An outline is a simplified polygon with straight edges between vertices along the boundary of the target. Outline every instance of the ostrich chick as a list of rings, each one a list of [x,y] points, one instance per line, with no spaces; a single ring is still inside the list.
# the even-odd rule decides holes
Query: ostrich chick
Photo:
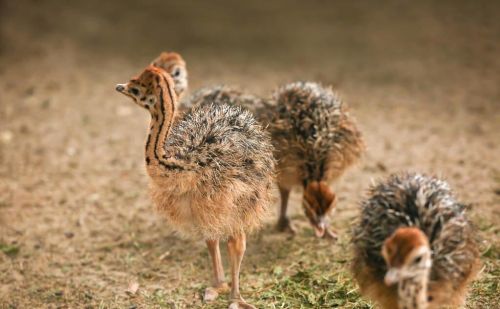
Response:
[[[332,183],[336,181],[348,167],[357,162],[364,150],[364,145],[361,134],[354,121],[348,113],[346,105],[333,93],[331,89],[314,82],[294,82],[286,85],[277,90],[274,95],[274,106],[270,117],[262,122],[267,123],[275,149],[275,156],[277,160],[278,184],[281,197],[280,214],[278,224],[278,229],[293,231],[287,213],[287,209],[289,194],[293,187],[302,186],[303,190],[303,197],[302,202],[304,210],[318,237],[329,237],[336,238],[336,234],[328,228],[328,215],[335,206],[337,197],[331,188]]]
[[[464,305],[468,285],[478,272],[480,265],[478,248],[474,229],[465,216],[464,206],[455,200],[446,182],[433,178],[417,174],[392,175],[388,180],[371,188],[369,196],[362,204],[361,217],[353,236],[355,255],[352,270],[363,294],[376,301],[384,308],[426,309],[447,307],[456,308]]]
[[[150,64],[156,67],[160,68],[166,71],[172,78],[174,82],[174,90],[177,96],[178,101],[181,101],[188,88],[188,74],[186,64],[184,60],[181,55],[175,52],[163,52]]]
[[[239,273],[246,246],[246,234],[260,226],[270,199],[274,164],[269,136],[254,119],[250,113],[239,108],[222,104],[205,105],[189,110],[181,117],[176,117],[176,97],[174,91],[174,82],[164,70],[149,66],[137,77],[124,84],[117,85],[116,90],[133,99],[135,103],[149,111],[151,115],[151,125],[145,148],[146,168],[151,180],[151,187],[153,200],[158,210],[163,213],[168,223],[182,235],[193,238],[201,238],[206,241],[213,264],[214,276],[214,285],[205,290],[205,301],[215,300],[219,293],[228,289],[225,279],[219,246],[219,240],[227,240],[231,269],[231,304],[229,308],[256,308],[244,301],[239,292]]]

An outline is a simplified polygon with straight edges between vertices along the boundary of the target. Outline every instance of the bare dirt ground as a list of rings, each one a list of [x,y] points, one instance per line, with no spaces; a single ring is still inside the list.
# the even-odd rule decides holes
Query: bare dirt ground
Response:
[[[484,239],[483,248],[484,271],[472,288],[467,308],[495,308],[500,290],[500,145],[500,5],[495,1],[385,2],[361,2],[296,1],[232,3],[212,2],[167,3],[163,1],[87,1],[64,6],[62,1],[0,1],[0,308],[224,308],[228,304],[225,298],[211,305],[202,304],[200,297],[211,276],[204,242],[182,240],[173,235],[154,211],[147,194],[147,179],[143,165],[143,147],[148,121],[146,114],[113,90],[116,83],[128,80],[164,49],[181,51],[189,63],[192,89],[218,82],[239,85],[252,92],[266,96],[276,85],[299,79],[318,80],[334,86],[349,105],[363,130],[369,149],[361,164],[347,173],[336,189],[341,199],[331,222],[341,236],[337,244],[316,240],[300,209],[298,192],[293,198],[294,220],[300,230],[294,240],[274,231],[274,218],[270,218],[262,231],[250,238],[242,276],[243,296],[261,308],[372,308],[358,293],[348,273],[350,223],[355,219],[357,204],[371,181],[397,171],[408,170],[440,175],[449,181],[462,201],[472,204],[470,214]],[[139,283],[138,292],[126,294],[130,283]]]

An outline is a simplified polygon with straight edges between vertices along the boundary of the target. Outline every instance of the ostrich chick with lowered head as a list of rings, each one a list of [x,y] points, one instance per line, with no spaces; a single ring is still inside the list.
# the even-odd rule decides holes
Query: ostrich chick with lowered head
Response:
[[[231,268],[231,309],[255,307],[245,302],[239,293],[239,273],[246,246],[246,234],[259,226],[270,200],[274,163],[270,138],[249,112],[237,107],[220,104],[205,105],[188,111],[181,117],[176,117],[176,97],[174,91],[174,83],[170,76],[163,70],[150,66],[137,77],[124,84],[117,85],[116,90],[133,99],[135,103],[149,111],[151,115],[151,125],[145,149],[147,171],[151,179],[153,201],[171,226],[183,235],[194,238],[201,238],[206,241],[213,264],[214,274],[214,285],[205,291],[205,301],[215,300],[219,293],[228,289],[225,279],[218,241],[227,239]]]
[[[289,193],[293,187],[302,186],[303,190],[303,197],[302,202],[304,210],[318,237],[329,237],[336,238],[336,234],[328,228],[328,215],[336,205],[336,196],[331,187],[332,183],[336,181],[348,167],[358,161],[364,150],[364,144],[361,134],[352,118],[348,113],[346,105],[335,95],[331,89],[314,82],[296,82],[285,85],[276,91],[273,98],[275,102],[270,113],[262,115],[270,133],[275,150],[275,156],[277,160],[278,184],[281,196],[281,203],[278,229],[293,231],[287,213]]]
[[[371,188],[368,198],[362,203],[361,216],[353,234],[354,252],[353,274],[360,286],[362,293],[376,301],[384,308],[419,309],[451,307],[455,309],[464,304],[468,285],[478,272],[480,264],[478,247],[474,229],[465,216],[465,207],[456,201],[447,183],[439,179],[417,174],[392,175],[388,180]]]

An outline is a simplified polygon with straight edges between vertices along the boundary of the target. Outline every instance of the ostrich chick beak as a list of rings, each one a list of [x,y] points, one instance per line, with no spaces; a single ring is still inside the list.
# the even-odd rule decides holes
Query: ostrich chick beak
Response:
[[[121,93],[124,92],[125,88],[125,84],[117,84],[115,89],[117,89],[115,90]]]
[[[326,229],[326,226],[324,222],[321,222],[314,226],[315,235],[319,238],[320,238],[324,237]]]
[[[333,231],[329,229],[327,223],[326,223],[323,218],[319,223],[313,226],[314,227],[315,235],[319,238],[323,238],[330,239],[334,241],[338,238],[337,234]]]
[[[400,278],[400,273],[399,269],[392,268],[388,270],[384,278],[384,281],[387,286],[391,286],[398,282]]]

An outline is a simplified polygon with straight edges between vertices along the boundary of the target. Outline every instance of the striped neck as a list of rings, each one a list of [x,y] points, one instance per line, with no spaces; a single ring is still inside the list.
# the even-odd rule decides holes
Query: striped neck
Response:
[[[427,271],[423,276],[419,276],[411,278],[405,279],[399,282],[398,287],[398,307],[401,309],[427,309],[428,307],[427,291],[428,285],[428,277],[429,273]]]
[[[145,150],[146,164],[149,166],[157,166],[164,169],[169,167],[166,161],[166,156],[165,145],[169,135],[172,126],[176,111],[176,104],[177,104],[172,85],[165,75],[161,74],[156,76],[155,94],[158,102],[151,108],[151,117],[150,132],[147,139]]]

